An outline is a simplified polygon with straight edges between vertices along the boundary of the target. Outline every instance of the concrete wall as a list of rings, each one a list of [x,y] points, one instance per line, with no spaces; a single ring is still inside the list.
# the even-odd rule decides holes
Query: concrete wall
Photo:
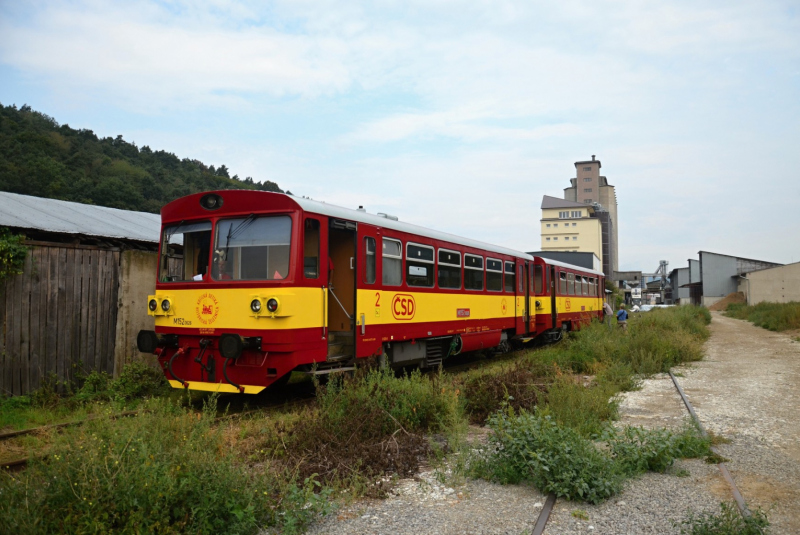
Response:
[[[114,356],[114,375],[118,376],[125,364],[145,357],[138,352],[136,338],[139,330],[154,330],[154,318],[147,314],[147,296],[155,293],[155,288],[157,261],[157,254],[154,252],[127,250],[121,253],[120,268],[120,285],[118,295],[118,310],[116,326],[116,342]],[[154,356],[151,362],[155,362]]]
[[[789,265],[748,273],[745,279],[740,279],[739,288],[747,297],[748,304],[753,305],[763,302],[785,303],[794,301],[800,303],[800,262]]]
[[[678,268],[674,270],[671,275],[672,297],[673,301],[677,304],[688,304],[690,301],[690,288],[681,288],[680,286],[690,283],[690,268],[686,268]]]

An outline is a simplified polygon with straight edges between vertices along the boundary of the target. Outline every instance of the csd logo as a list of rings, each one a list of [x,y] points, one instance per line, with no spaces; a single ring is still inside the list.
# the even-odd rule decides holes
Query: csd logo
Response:
[[[405,294],[396,294],[392,301],[392,313],[394,318],[398,320],[405,321],[413,319],[415,312],[415,301],[412,295]]]

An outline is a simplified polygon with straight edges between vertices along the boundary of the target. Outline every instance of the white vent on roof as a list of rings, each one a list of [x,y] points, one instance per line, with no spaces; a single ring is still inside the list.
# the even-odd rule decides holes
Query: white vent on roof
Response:
[[[378,216],[391,220],[395,221],[399,221],[399,218],[396,216],[384,213],[377,213]]]

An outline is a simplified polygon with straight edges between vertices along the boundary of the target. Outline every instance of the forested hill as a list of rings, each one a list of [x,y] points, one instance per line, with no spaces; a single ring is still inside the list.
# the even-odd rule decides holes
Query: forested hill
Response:
[[[124,209],[157,213],[164,204],[184,195],[212,189],[250,189],[281,192],[277,184],[270,181],[259,183],[250,178],[230,177],[226,166],[208,166],[197,160],[180,159],[173,154],[144,146],[140,148],[119,136],[99,138],[89,129],[76,130],[26,106],[19,108],[0,105],[0,190],[29,195],[47,197]]]

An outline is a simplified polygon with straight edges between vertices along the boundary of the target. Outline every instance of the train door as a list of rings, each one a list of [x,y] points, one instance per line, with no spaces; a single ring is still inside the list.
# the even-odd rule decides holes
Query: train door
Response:
[[[327,263],[323,259],[328,259],[328,229],[324,218],[307,215],[303,221],[303,278],[307,286],[315,288],[314,293],[315,297],[309,299],[309,312],[316,321],[321,321],[321,336],[317,338],[310,338],[308,342],[315,355],[325,354],[327,343],[327,304],[328,293],[327,289],[328,279]]]
[[[517,260],[516,271],[517,275],[516,304],[516,335],[526,335],[528,332],[528,286],[527,282],[528,278],[527,263]]]
[[[382,300],[381,286],[382,268],[380,260],[381,242],[379,231],[374,227],[367,225],[358,225],[358,272],[356,282],[358,290],[357,304],[356,331],[355,337],[358,350],[356,357],[368,357],[372,355],[379,355],[383,353],[381,333],[381,325],[388,311],[391,318],[388,304]]]
[[[357,311],[356,304],[357,242],[357,223],[345,220],[331,219],[329,223],[328,244],[329,256],[328,260],[327,315],[328,337],[327,362],[346,362],[352,360],[355,355],[356,345],[355,334]]]
[[[558,289],[557,285],[559,281],[555,267],[551,265],[550,270],[550,286],[549,290],[551,302],[551,328],[557,328],[557,299],[556,297]]]

